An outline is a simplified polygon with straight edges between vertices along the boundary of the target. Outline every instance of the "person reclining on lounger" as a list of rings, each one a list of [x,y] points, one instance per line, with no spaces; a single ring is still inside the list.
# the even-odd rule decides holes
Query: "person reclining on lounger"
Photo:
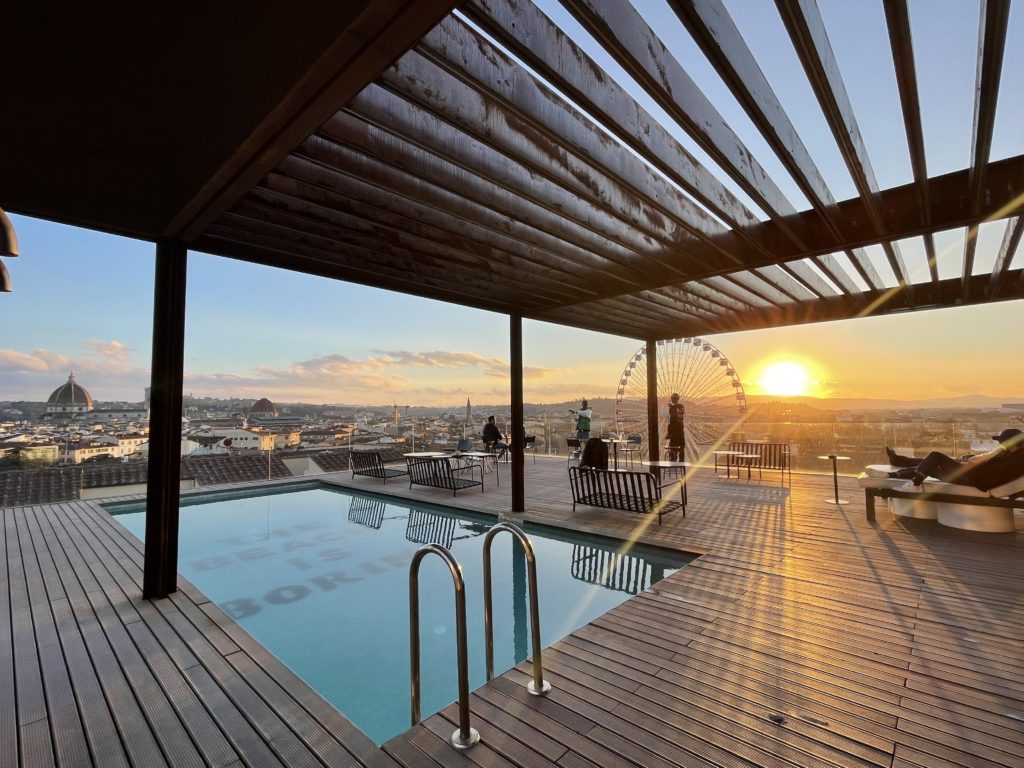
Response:
[[[912,480],[915,485],[920,485],[926,477],[934,477],[945,482],[969,486],[986,491],[1016,479],[1024,475],[1024,432],[1018,429],[1004,429],[1000,434],[992,437],[1001,444],[995,450],[959,461],[935,450],[919,461],[915,467],[906,467],[913,470]],[[899,456],[887,448],[887,453],[893,466],[900,466],[892,460],[918,461],[912,457]]]

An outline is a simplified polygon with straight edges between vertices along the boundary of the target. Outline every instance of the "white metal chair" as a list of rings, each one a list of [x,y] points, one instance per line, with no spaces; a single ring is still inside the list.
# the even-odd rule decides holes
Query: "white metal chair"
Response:
[[[582,451],[580,439],[569,437],[567,441],[568,454],[567,459],[567,468],[572,465],[574,459],[578,466]]]

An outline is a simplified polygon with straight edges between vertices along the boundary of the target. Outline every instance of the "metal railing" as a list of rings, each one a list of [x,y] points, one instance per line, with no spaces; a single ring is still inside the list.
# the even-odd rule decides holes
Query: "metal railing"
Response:
[[[428,544],[418,549],[411,559],[409,581],[410,601],[411,711],[411,724],[415,725],[420,722],[420,665],[419,577],[419,566],[425,556],[434,553],[442,558],[452,575],[455,593],[459,706],[459,727],[452,735],[450,741],[456,749],[468,749],[480,741],[480,735],[470,724],[467,642],[465,585],[461,567],[448,549],[438,544]]]
[[[522,529],[510,523],[499,523],[491,528],[484,537],[483,551],[484,618],[487,680],[493,679],[494,673],[491,568],[491,544],[494,537],[502,531],[510,532],[519,542],[524,549],[528,570],[531,630],[533,657],[533,679],[527,686],[529,692],[534,695],[544,695],[552,689],[550,683],[544,680],[543,674],[538,592],[535,555],[532,544]]]

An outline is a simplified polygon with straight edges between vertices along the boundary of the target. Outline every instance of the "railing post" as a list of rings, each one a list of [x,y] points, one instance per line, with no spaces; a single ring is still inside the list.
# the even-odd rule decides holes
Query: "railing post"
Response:
[[[537,585],[536,560],[532,544],[529,539],[519,527],[510,523],[499,523],[491,528],[485,536],[483,543],[484,624],[485,630],[486,670],[488,680],[494,678],[491,567],[491,558],[490,551],[493,538],[502,531],[508,531],[522,544],[525,553],[528,569],[530,610],[533,659],[533,679],[527,686],[529,692],[534,695],[544,695],[552,689],[550,683],[544,680],[542,660],[538,589]]]
[[[418,575],[420,563],[427,554],[434,553],[441,557],[452,575],[455,591],[459,706],[459,728],[451,736],[451,745],[458,749],[468,749],[480,741],[480,735],[470,724],[468,668],[465,587],[461,567],[448,549],[438,544],[429,544],[417,549],[410,564],[409,584],[410,614],[410,648],[411,670],[410,686],[411,702],[411,724],[416,726],[420,719],[419,591]]]

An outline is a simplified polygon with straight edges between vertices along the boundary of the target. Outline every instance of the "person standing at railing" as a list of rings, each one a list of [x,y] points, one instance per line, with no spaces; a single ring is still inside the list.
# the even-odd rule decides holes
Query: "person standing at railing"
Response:
[[[577,437],[580,441],[581,445],[585,445],[590,436],[592,412],[588,405],[588,401],[584,398],[581,402],[581,408],[576,410],[569,409],[570,414],[574,414],[576,417],[576,425]]]
[[[670,402],[666,409],[668,418],[667,434],[670,451],[670,461],[680,461],[685,455],[685,431],[684,427],[685,413],[685,406],[680,401],[679,393],[673,393],[670,398]]]

